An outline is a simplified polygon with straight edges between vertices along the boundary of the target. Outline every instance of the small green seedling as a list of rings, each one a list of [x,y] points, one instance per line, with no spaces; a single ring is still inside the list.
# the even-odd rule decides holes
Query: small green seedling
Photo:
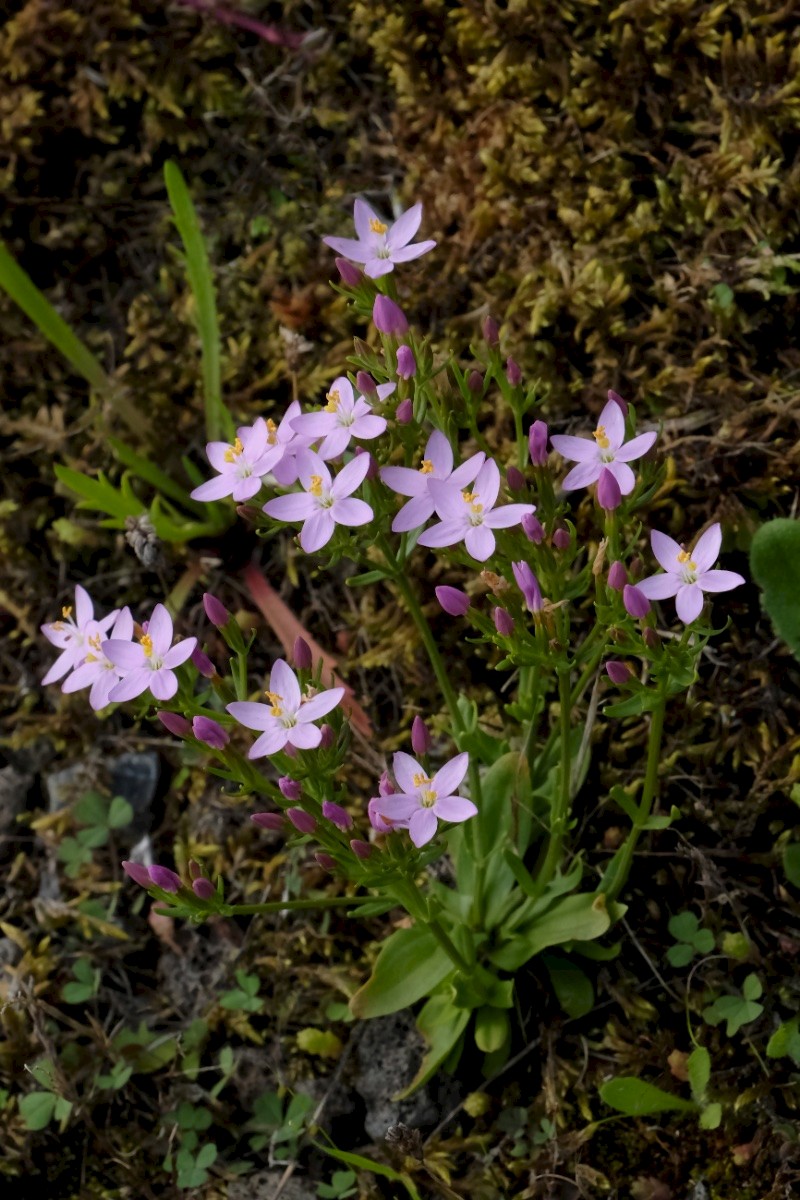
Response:
[[[239,987],[231,990],[222,995],[219,1002],[221,1007],[228,1010],[249,1012],[253,1013],[260,1012],[263,1006],[263,1000],[258,998],[260,983],[258,976],[248,974],[242,970],[237,970],[235,977]]]
[[[755,974],[751,974],[746,977],[743,986],[742,995],[729,995],[720,997],[703,1010],[703,1018],[708,1024],[717,1025],[726,1020],[726,1033],[728,1037],[735,1036],[743,1026],[757,1019],[765,1009],[758,1001],[763,991],[761,983]]]
[[[73,815],[77,823],[83,826],[74,837],[65,837],[59,846],[58,857],[65,865],[66,874],[71,878],[77,878],[82,867],[91,863],[94,851],[107,843],[113,831],[127,826],[134,817],[133,807],[121,796],[109,799],[96,792],[88,792],[74,806]]]
[[[317,1195],[322,1200],[342,1200],[355,1194],[356,1190],[356,1174],[351,1170],[335,1171],[329,1184],[318,1184]]]
[[[84,1003],[95,996],[98,992],[101,976],[101,971],[94,969],[89,958],[80,958],[73,964],[72,971],[74,981],[66,983],[61,990],[61,997],[66,1003],[75,1004]]]
[[[668,924],[669,933],[676,939],[676,944],[668,948],[666,956],[670,964],[674,967],[686,966],[694,958],[695,954],[708,954],[714,949],[714,937],[711,931],[701,926],[695,914],[688,911],[672,916]]]

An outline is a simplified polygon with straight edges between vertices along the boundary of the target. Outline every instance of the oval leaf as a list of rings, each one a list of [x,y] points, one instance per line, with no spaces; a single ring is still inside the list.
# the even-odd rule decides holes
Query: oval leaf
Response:
[[[401,929],[392,934],[381,950],[370,978],[350,999],[350,1009],[356,1017],[367,1018],[388,1015],[411,1005],[436,988],[453,970],[452,963],[428,929],[422,925],[406,929]]]

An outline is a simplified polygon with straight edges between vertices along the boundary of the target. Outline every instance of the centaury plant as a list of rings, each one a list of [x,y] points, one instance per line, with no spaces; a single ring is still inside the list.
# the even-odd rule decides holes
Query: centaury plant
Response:
[[[226,904],[223,879],[211,881],[194,862],[186,879],[164,864],[125,862],[125,871],[175,918],[341,906],[356,918],[402,907],[411,919],[384,942],[370,975],[350,1001],[353,1014],[368,1019],[423,1002],[417,1017],[429,1049],[409,1092],[442,1064],[454,1065],[468,1036],[496,1068],[512,1045],[516,974],[532,957],[557,947],[545,960],[558,998],[573,1015],[592,1007],[592,988],[575,959],[598,954],[594,944],[625,913],[624,892],[636,846],[645,831],[667,827],[674,815],[656,811],[665,710],[689,689],[711,628],[703,621],[706,595],[738,586],[741,576],[715,567],[722,541],[718,523],[684,546],[656,528],[648,536],[657,567],[635,583],[632,559],[642,553],[642,518],[660,483],[655,430],[636,431],[635,411],[614,393],[578,436],[550,433],[540,418],[526,424],[537,400],[513,360],[502,361],[496,324],[485,322],[477,372],[435,360],[428,336],[411,328],[399,303],[394,268],[433,249],[434,242],[413,242],[423,215],[418,204],[390,224],[360,199],[354,208],[357,239],[333,238],[342,291],[359,319],[375,328],[318,405],[293,403],[279,424],[259,418],[227,442],[212,439],[207,449],[212,475],[192,492],[192,502],[246,502],[249,518],[263,536],[297,536],[302,551],[356,564],[349,586],[380,587],[393,594],[414,622],[438,686],[451,740],[433,740],[425,720],[415,719],[409,752],[399,750],[369,796],[355,797],[341,780],[352,737],[346,696],[300,638],[292,662],[275,661],[267,682],[254,677],[249,660],[251,644],[217,597],[206,595],[205,612],[231,651],[227,663],[211,664],[193,637],[175,641],[172,619],[162,603],[138,621],[126,608],[97,617],[88,593],[77,587],[75,606],[42,631],[61,652],[45,681],[64,678],[63,690],[88,689],[91,707],[135,701],[136,716],[155,715],[174,736],[207,749],[211,771],[239,791],[271,802],[251,820],[311,846],[321,867],[345,879],[347,894],[244,905]],[[631,822],[605,869],[591,873],[576,834],[576,804],[585,778],[602,688],[606,720],[650,714],[642,786],[613,786],[609,799]],[[431,552],[461,572],[462,587],[437,586],[435,598],[471,643],[489,648],[496,667],[512,676],[501,729],[487,730],[475,703],[456,691],[454,669],[423,613],[429,598],[413,584],[409,563]],[[498,391],[516,435],[511,464],[498,464],[484,435],[491,402],[495,421]],[[598,535],[582,539],[570,519],[572,494],[592,487]],[[674,597],[678,629],[658,632],[653,603]],[[431,869],[446,854],[451,874]],[[575,464],[563,479],[558,457]]]

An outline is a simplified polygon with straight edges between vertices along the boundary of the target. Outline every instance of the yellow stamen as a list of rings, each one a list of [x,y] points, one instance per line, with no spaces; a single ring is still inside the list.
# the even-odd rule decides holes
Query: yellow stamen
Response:
[[[279,717],[282,715],[282,696],[274,692],[266,691],[265,694],[271,705],[272,706],[270,711],[272,716]]]
[[[146,658],[151,658],[153,653],[153,647],[152,638],[147,634],[143,634],[139,640]]]
[[[86,655],[85,662],[90,663],[98,661],[97,656],[91,653]]]
[[[678,555],[678,562],[682,564],[688,564],[690,570],[696,570],[696,563],[691,558],[690,553],[685,550],[681,550]]]
[[[373,233],[382,234],[386,234],[388,226],[376,218],[371,218],[369,223],[370,229]]]
[[[308,490],[310,494],[319,497],[322,493],[322,477],[318,475],[312,475]]]
[[[88,643],[94,650],[99,650],[101,645],[101,639],[100,634],[96,634],[88,638]]]
[[[62,609],[62,617],[65,619],[70,619],[73,610],[71,606],[63,606]]]
[[[416,787],[420,787],[431,782],[431,781],[424,773],[416,773],[413,777],[413,785]]]
[[[63,630],[64,626],[64,621],[59,620],[51,624],[54,631],[59,631]]]
[[[465,503],[469,504],[471,512],[477,515],[482,513],[484,509],[484,506],[478,502],[479,498],[478,494],[464,490],[462,493],[462,498]]]
[[[337,410],[341,400],[340,394],[337,388],[325,394],[327,402],[323,410],[330,413],[335,413]]]
[[[601,425],[595,430],[593,435],[599,448],[604,450],[610,448],[610,441],[606,433],[605,427]]]
[[[433,473],[434,468],[433,463],[429,460],[423,460],[419,469],[419,473],[426,475]]]
[[[275,422],[271,419],[267,419],[266,423],[268,432],[268,444],[275,445],[277,440],[277,427]]]
[[[236,437],[235,441],[224,454],[224,460],[229,463],[233,463],[243,452],[243,444],[239,437]]]

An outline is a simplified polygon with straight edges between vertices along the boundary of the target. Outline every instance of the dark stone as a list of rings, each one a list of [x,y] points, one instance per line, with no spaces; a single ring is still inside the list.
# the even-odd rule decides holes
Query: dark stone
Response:
[[[126,839],[136,842],[153,828],[152,808],[160,780],[161,766],[159,755],[154,751],[124,753],[114,760],[111,766],[110,790],[112,796],[122,796],[134,809],[134,820],[125,831]]]
[[[14,838],[17,828],[17,817],[25,811],[34,785],[34,776],[20,772],[10,765],[0,769],[0,843]]]

